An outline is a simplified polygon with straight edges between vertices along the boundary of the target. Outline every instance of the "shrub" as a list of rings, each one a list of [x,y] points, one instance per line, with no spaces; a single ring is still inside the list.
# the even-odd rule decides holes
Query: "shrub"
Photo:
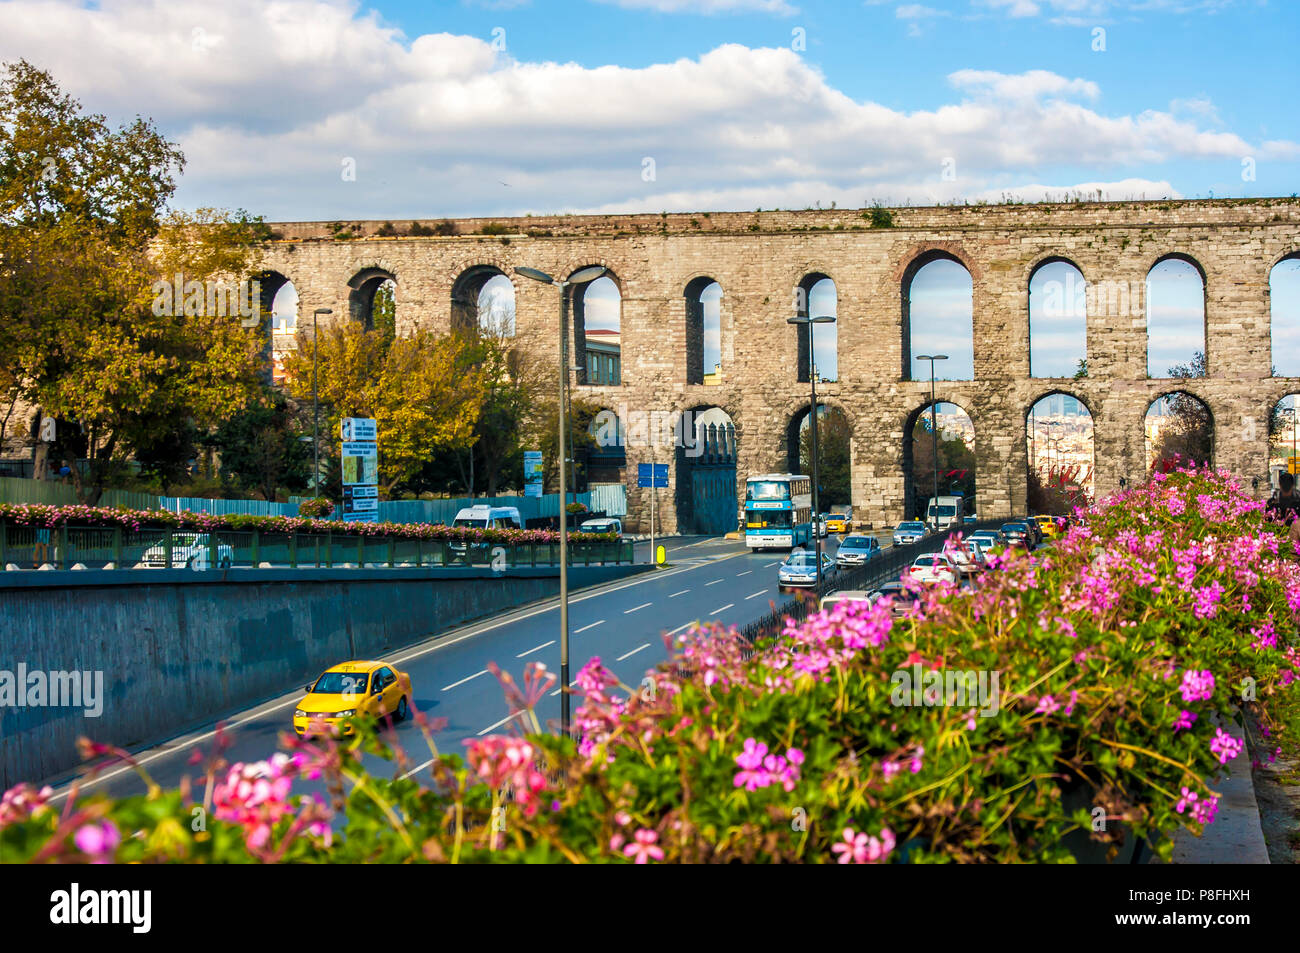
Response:
[[[1114,851],[1125,837],[1146,838],[1167,860],[1176,829],[1198,832],[1215,818],[1215,779],[1236,752],[1218,720],[1246,712],[1271,746],[1295,724],[1300,665],[1296,642],[1300,568],[1280,529],[1232,479],[1203,471],[1164,477],[1104,502],[1042,555],[1008,554],[981,588],[963,593],[935,587],[909,597],[898,616],[891,602],[840,605],[753,647],[721,627],[699,628],[672,640],[673,657],[634,688],[620,685],[595,657],[578,674],[577,742],[543,734],[534,709],[556,677],[532,662],[521,685],[492,667],[528,736],[467,739],[465,758],[438,752],[431,735],[443,725],[415,713],[434,759],[412,778],[382,779],[360,769],[360,751],[392,757],[391,742],[363,723],[354,739],[283,737],[286,752],[258,765],[225,765],[220,734],[199,779],[182,790],[120,799],[74,797],[61,813],[45,805],[50,793],[25,786],[6,792],[0,812],[0,850],[8,858],[45,860],[538,861],[1002,862],[1074,860],[1077,838]],[[965,672],[999,674],[998,696],[955,706],[932,682]],[[293,797],[297,777],[325,778],[331,801]],[[197,791],[212,818],[203,837],[188,830]],[[131,756],[86,742],[97,771]],[[346,828],[332,832],[330,819],[345,811]]]
[[[326,497],[318,497],[301,501],[298,508],[299,516],[313,518],[327,518],[334,512],[335,506],[333,502]]]

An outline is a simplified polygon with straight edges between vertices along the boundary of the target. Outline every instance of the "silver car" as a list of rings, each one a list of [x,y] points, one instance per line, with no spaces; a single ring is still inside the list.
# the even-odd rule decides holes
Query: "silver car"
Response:
[[[816,554],[802,550],[796,550],[778,567],[778,581],[780,587],[812,586],[817,583],[817,567]],[[835,569],[834,561],[828,553],[822,553],[822,578],[826,579]]]
[[[925,524],[919,521],[907,521],[899,524],[893,532],[893,542],[896,546],[919,541],[927,535],[927,530]]]
[[[862,565],[881,553],[880,543],[875,537],[858,534],[854,534],[846,537],[840,544],[835,557],[837,565],[841,568],[845,568]]]

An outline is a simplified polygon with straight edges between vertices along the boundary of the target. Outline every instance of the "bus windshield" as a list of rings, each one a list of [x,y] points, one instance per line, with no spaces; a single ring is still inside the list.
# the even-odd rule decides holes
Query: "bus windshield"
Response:
[[[746,489],[746,500],[790,500],[790,489],[788,483],[775,481],[748,482]]]
[[[775,528],[789,528],[793,525],[792,512],[788,510],[746,510],[746,527],[750,529]]]

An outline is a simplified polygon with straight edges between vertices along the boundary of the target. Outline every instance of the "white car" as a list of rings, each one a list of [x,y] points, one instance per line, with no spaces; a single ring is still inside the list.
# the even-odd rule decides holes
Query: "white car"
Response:
[[[210,568],[211,542],[208,534],[177,532],[172,533],[171,568],[186,568],[197,571],[205,571]],[[167,566],[165,541],[161,541],[145,551],[138,565],[144,568],[162,568]],[[229,569],[233,564],[233,548],[228,544],[218,543],[216,556],[218,569]]]
[[[609,533],[616,534],[621,536],[622,532],[621,520],[614,518],[596,518],[584,521],[578,528],[578,532],[586,534],[597,533]]]
[[[908,571],[909,578],[914,582],[925,583],[943,582],[956,583],[959,571],[950,558],[942,553],[928,553],[917,556]]]
[[[819,607],[824,610],[836,604],[848,602],[872,604],[878,599],[882,597],[882,593],[878,590],[867,591],[863,590],[838,590],[821,598]]]
[[[987,569],[987,562],[980,548],[978,543],[963,541],[953,544],[945,550],[945,554],[958,570],[966,575],[973,576]]]

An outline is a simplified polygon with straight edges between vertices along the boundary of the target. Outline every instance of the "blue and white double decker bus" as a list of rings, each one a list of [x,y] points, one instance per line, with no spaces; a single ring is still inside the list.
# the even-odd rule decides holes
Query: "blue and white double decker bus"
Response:
[[[785,473],[750,476],[747,480],[744,505],[746,546],[751,549],[780,548],[789,549],[812,541],[812,513],[811,478],[805,475]]]

